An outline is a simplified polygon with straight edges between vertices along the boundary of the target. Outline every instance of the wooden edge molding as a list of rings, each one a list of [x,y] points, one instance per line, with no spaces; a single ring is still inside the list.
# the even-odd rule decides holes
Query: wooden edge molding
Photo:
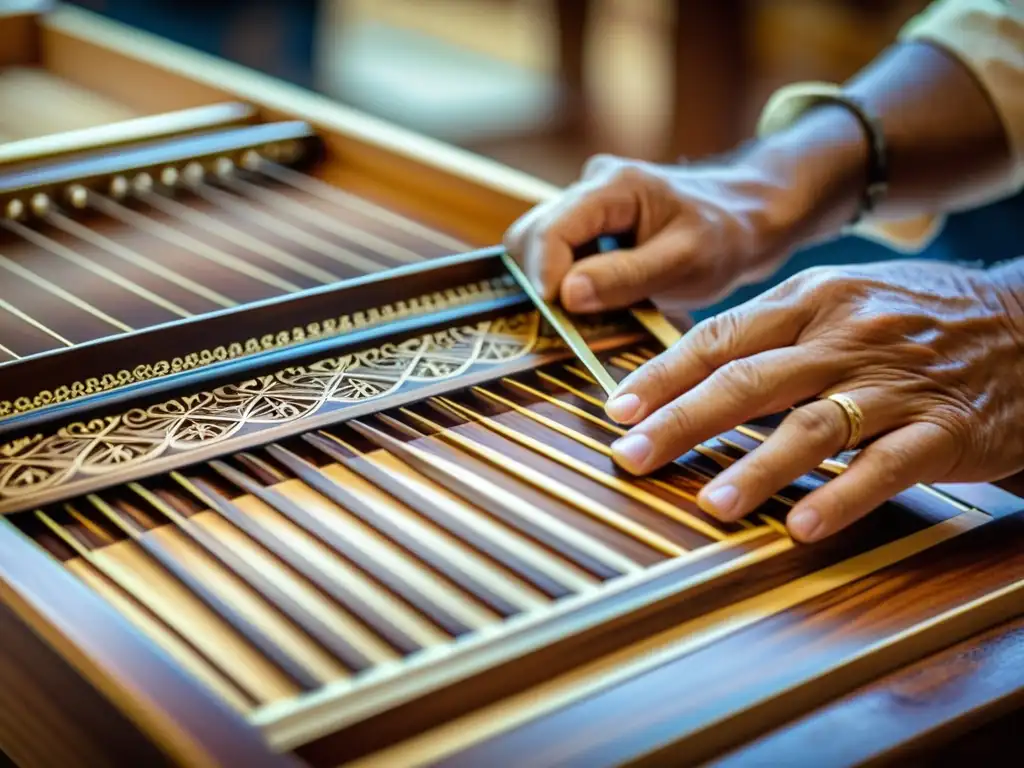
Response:
[[[942,650],[876,680],[713,761],[714,768],[739,768],[750,764],[765,765],[785,764],[793,755],[813,753],[819,764],[895,764],[924,753],[937,754],[942,748],[1015,711],[1024,712],[1024,618],[1016,619]],[[1002,746],[1011,747],[1013,735]]]
[[[495,737],[602,692],[639,675],[647,673],[677,658],[713,644],[756,623],[952,540],[988,523],[991,518],[978,512],[966,512],[913,534],[884,544],[748,598],[692,619],[565,673],[490,707],[486,707],[405,741],[382,749],[351,764],[364,767],[383,764],[433,764]],[[318,766],[328,765],[333,754],[316,754],[314,759],[303,749],[300,754]],[[345,745],[334,744],[336,750]]]
[[[473,318],[527,303],[510,280],[502,278],[499,265],[486,250],[449,257],[288,295],[164,324],[29,357],[0,366],[5,375],[0,382],[0,438],[75,420],[88,411],[99,413],[98,404],[124,411],[128,402],[149,395],[178,394],[210,386],[214,380],[242,380],[295,363],[387,341],[395,342],[410,334],[472,322]]]
[[[208,129],[249,123],[255,116],[255,110],[247,104],[227,102],[149,116],[93,127],[13,141],[0,145],[0,166],[62,157],[68,154],[113,147],[120,147],[174,135],[182,135]]]
[[[322,733],[335,732],[332,736],[300,750],[303,757],[321,766],[329,763],[342,743],[364,748],[376,741],[377,731],[394,734],[412,728],[413,710],[430,712],[432,718],[464,715],[469,698],[491,696],[476,703],[481,707],[493,703],[497,685],[505,697],[530,682],[531,670],[548,667],[538,661],[538,649],[575,659],[579,665],[687,620],[709,612],[720,613],[727,610],[716,596],[726,587],[740,600],[770,589],[783,589],[787,579],[803,578],[839,563],[855,563],[869,551],[903,551],[917,542],[952,535],[988,520],[987,516],[974,510],[895,542],[881,526],[865,525],[846,538],[823,547],[794,547],[787,537],[764,542],[749,553],[737,553],[724,563],[710,563],[696,574],[687,558],[653,569],[634,580],[625,580],[596,599],[593,604],[568,605],[538,626],[525,626],[485,647],[461,652],[411,675],[348,695],[326,689],[319,694],[258,712],[254,720],[267,728],[268,739],[293,748]],[[740,542],[734,537],[714,547],[735,548]],[[488,680],[476,679],[477,665],[490,676]],[[459,689],[445,699],[444,690],[457,684]],[[363,756],[346,750],[345,759]],[[388,712],[379,718],[374,712]]]
[[[198,768],[232,768],[238,765],[276,767],[290,764],[273,753],[254,728],[178,669],[172,661],[136,631],[114,609],[62,568],[6,520],[0,520],[0,600],[46,644],[57,652],[110,703],[177,764]]]
[[[327,98],[219,58],[192,50],[187,47],[129,27],[74,7],[60,5],[41,21],[45,29],[115,52],[119,55],[187,79],[198,86],[193,92],[207,91],[211,101],[216,93],[222,98],[228,91],[236,97],[275,112],[306,116],[316,124],[340,133],[366,147],[378,149],[425,167],[432,167],[480,188],[492,190],[506,197],[532,203],[551,197],[558,188],[496,162],[415,133],[341,105]],[[79,72],[79,82],[104,91],[103,82],[91,83],[89,72]]]

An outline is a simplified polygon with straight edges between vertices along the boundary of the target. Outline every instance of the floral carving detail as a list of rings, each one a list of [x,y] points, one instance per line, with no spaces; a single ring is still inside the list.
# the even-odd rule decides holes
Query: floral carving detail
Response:
[[[41,392],[32,397],[20,397],[14,400],[0,400],[0,418],[30,412],[53,405],[186,371],[197,369],[216,363],[349,332],[406,317],[419,315],[476,301],[508,295],[519,290],[509,275],[422,296],[413,299],[334,318],[240,342],[235,342],[159,362],[139,365],[130,370],[122,370]]]
[[[528,354],[549,350],[561,344],[542,328],[538,313],[532,312],[459,327],[324,360],[302,367],[290,367],[275,373],[107,417],[71,424],[48,436],[26,437],[0,446],[0,500],[12,502],[75,480],[107,474],[177,451],[187,451],[221,442],[255,426],[290,422],[315,413],[329,403],[354,403],[383,398],[396,392],[410,382],[428,382],[456,378],[475,366],[504,364]],[[610,328],[594,328],[597,333]]]

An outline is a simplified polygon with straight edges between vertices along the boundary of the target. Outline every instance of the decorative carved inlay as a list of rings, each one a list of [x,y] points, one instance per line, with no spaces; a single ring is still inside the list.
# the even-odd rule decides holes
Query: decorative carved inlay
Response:
[[[257,353],[282,349],[294,345],[344,334],[352,331],[389,323],[401,319],[449,309],[469,303],[508,296],[520,291],[509,275],[458,287],[366,310],[324,319],[277,333],[238,341],[201,350],[169,360],[139,365],[129,370],[123,369],[81,381],[74,381],[53,390],[44,390],[31,397],[20,397],[14,400],[0,400],[0,418],[30,412],[50,406],[156,379],[172,374],[198,369],[214,363],[242,358]]]
[[[437,332],[296,367],[197,394],[179,397],[150,407],[133,409],[118,415],[69,424],[48,435],[35,435],[0,445],[0,504],[26,498],[64,485],[71,494],[77,484],[105,475],[110,475],[175,452],[186,452],[220,443],[246,431],[289,422],[326,410],[384,398],[412,386],[453,379],[475,368],[509,363],[524,356],[563,348],[560,340],[543,324],[535,311]],[[623,330],[619,326],[593,325],[583,331],[588,338],[599,338]]]

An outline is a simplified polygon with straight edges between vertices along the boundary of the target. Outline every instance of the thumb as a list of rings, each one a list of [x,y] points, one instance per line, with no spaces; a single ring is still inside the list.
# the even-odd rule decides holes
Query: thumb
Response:
[[[559,286],[573,264],[574,250],[604,235],[632,229],[640,217],[640,206],[633,188],[622,183],[583,181],[568,189],[563,195],[536,208],[515,223],[505,235],[505,248],[522,265],[527,276],[545,298],[551,299],[558,295]]]
[[[642,300],[668,292],[677,293],[681,290],[699,293],[704,290],[705,268],[703,260],[698,258],[700,237],[691,229],[674,228],[664,230],[635,248],[611,251],[583,259],[573,264],[562,283],[560,300],[568,312],[583,313],[628,307]]]

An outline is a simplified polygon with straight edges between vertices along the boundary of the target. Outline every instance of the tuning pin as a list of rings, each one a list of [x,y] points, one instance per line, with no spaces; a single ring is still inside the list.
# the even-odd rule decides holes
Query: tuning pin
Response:
[[[14,198],[7,202],[5,210],[6,217],[12,220],[17,220],[23,217],[25,212],[25,207],[23,203],[20,199]]]
[[[72,208],[76,208],[81,209],[86,207],[89,203],[89,190],[80,184],[72,184],[68,189],[68,202],[71,203]]]
[[[32,196],[30,203],[30,207],[33,213],[39,217],[44,217],[49,213],[51,206],[51,200],[45,193],[37,193]]]
[[[235,164],[230,158],[222,157],[217,159],[215,166],[215,172],[218,177],[225,178],[233,174],[235,169]]]
[[[177,183],[179,179],[179,173],[177,169],[171,166],[162,169],[160,176],[160,181],[162,185],[169,187],[174,187]]]
[[[150,192],[153,186],[153,180],[149,173],[143,172],[135,176],[132,183],[134,190],[137,194],[144,194]]]
[[[110,183],[109,194],[115,199],[122,199],[129,193],[129,185],[127,179],[122,176],[115,176]]]
[[[204,180],[206,172],[201,163],[193,161],[186,165],[183,174],[184,180],[187,185],[191,187],[198,187]]]
[[[241,162],[241,166],[245,169],[250,171],[254,171],[258,170],[263,161],[259,153],[254,150],[248,150],[243,155]]]
[[[88,203],[88,192],[84,186],[76,184],[70,187],[67,191],[67,198],[69,203],[73,208],[80,209],[84,209]]]

